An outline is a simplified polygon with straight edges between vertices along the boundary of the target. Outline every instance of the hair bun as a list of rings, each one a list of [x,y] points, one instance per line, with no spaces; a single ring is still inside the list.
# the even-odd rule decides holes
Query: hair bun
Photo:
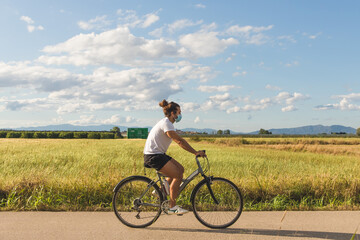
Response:
[[[159,106],[163,108],[167,106],[169,104],[165,99],[163,100],[160,102],[159,101]]]

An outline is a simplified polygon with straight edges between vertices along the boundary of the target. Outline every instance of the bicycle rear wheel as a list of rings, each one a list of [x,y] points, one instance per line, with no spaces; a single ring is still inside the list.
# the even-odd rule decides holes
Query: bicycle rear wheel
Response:
[[[243,206],[243,199],[240,191],[236,185],[230,181],[226,179],[222,178],[212,178],[210,186],[212,190],[214,196],[218,203],[215,202],[208,188],[206,179],[202,181],[195,186],[191,199],[194,213],[196,218],[204,225],[210,228],[225,228],[230,226],[236,222],[240,216],[242,212]]]
[[[122,223],[130,227],[141,228],[149,226],[157,220],[161,213],[161,202],[163,201],[163,197],[159,187],[155,184],[149,184],[152,182],[149,178],[141,176],[131,176],[121,181],[114,189],[113,202],[113,209],[115,214]]]

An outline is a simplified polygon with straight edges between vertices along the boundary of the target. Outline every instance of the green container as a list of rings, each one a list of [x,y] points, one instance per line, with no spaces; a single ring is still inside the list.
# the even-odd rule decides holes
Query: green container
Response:
[[[127,135],[129,139],[133,138],[137,138],[146,139],[148,135],[148,128],[128,128]]]

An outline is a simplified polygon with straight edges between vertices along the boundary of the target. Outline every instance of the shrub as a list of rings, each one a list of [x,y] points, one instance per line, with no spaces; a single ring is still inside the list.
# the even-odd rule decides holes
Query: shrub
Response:
[[[59,134],[61,133],[57,132],[47,132],[47,138],[59,138]]]
[[[100,139],[101,136],[100,133],[95,132],[92,132],[88,133],[88,138],[91,139]]]
[[[78,139],[83,138],[87,138],[88,137],[88,133],[86,132],[75,132],[74,134],[74,138],[80,138]]]
[[[101,133],[100,135],[101,139],[114,139],[115,135],[114,133]]]
[[[10,131],[12,132],[8,132],[6,136],[8,138],[20,138],[21,134],[20,132],[16,132]]]
[[[21,138],[33,138],[34,137],[34,133],[32,132],[22,132],[21,134]]]
[[[359,136],[360,136],[360,128],[357,128],[356,135]]]
[[[119,139],[120,139],[124,138],[120,132],[119,133],[115,133],[115,134],[114,138]]]
[[[46,138],[47,136],[48,135],[44,132],[35,132],[33,137],[36,138]]]
[[[0,138],[6,138],[7,134],[7,131],[0,131]]]
[[[74,133],[72,132],[60,132],[59,137],[60,138],[66,139],[70,139],[74,138]]]
[[[118,139],[119,138],[123,138],[122,134],[121,136],[120,128],[118,127],[114,127],[109,131],[115,134],[114,137],[114,138]]]

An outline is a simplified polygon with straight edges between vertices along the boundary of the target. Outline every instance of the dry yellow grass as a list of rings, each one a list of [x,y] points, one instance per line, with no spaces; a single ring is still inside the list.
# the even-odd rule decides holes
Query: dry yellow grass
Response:
[[[211,175],[228,178],[238,185],[245,196],[245,209],[259,210],[310,209],[357,209],[360,205],[360,176],[359,139],[292,139],[208,138],[194,141],[189,139],[196,149],[206,149],[211,165]],[[113,188],[122,178],[132,175],[144,175],[142,152],[146,140],[136,140],[120,139],[116,140],[62,139],[0,139],[0,209],[84,210],[95,209],[109,209]],[[173,143],[167,153],[185,166],[185,176],[189,175],[196,167],[193,156]],[[188,198],[192,188],[192,184],[180,197],[184,205],[188,204]],[[154,171],[147,171],[149,177],[154,177]]]

